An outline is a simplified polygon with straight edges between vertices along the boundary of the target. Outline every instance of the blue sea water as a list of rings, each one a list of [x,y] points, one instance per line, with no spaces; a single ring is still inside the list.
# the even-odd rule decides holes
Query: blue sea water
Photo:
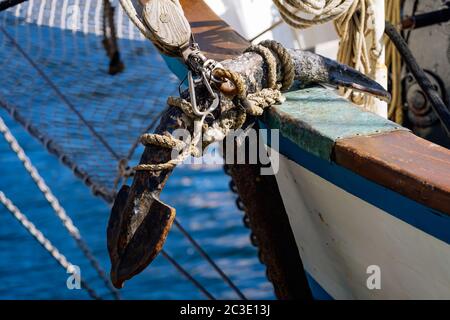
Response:
[[[235,196],[228,188],[229,179],[220,166],[205,169],[183,166],[175,170],[162,194],[162,200],[177,208],[177,217],[185,227],[248,297],[258,299],[270,299],[274,298],[272,286],[265,277],[265,267],[258,262],[256,249],[250,244],[249,230],[244,227],[242,221],[243,214],[235,207]],[[0,299],[85,299],[90,297],[82,290],[69,290],[66,285],[68,275],[50,256],[23,228],[6,209],[0,206]],[[93,196],[87,187],[54,157],[48,154],[38,142],[29,136],[21,126],[12,121],[2,109],[0,114],[71,217],[105,269],[109,272],[109,261],[106,246],[106,226],[110,210],[104,201]],[[103,284],[66,231],[15,155],[4,140],[0,138],[0,188],[58,248],[72,263],[80,266],[82,276],[103,298],[111,298]],[[127,283],[120,293],[124,299],[201,299],[206,298],[171,265],[160,255],[147,269]],[[216,297],[233,299],[237,296],[223,282],[210,266],[201,258],[177,230],[173,227],[165,246],[166,250]]]
[[[26,22],[34,17],[20,19],[6,12],[0,24],[44,71],[83,112],[95,126],[105,126],[105,118],[111,125],[111,133],[106,129],[102,130],[105,136],[110,136],[114,147],[128,151],[129,143],[121,139],[121,135],[137,136],[140,132],[130,132],[130,128],[142,126],[155,109],[160,108],[170,91],[176,91],[177,84],[173,80],[158,78],[170,73],[155,50],[146,42],[121,39],[119,44],[126,68],[120,76],[112,77],[105,74],[106,56],[99,36],[39,26]],[[250,231],[243,226],[243,214],[235,205],[236,196],[229,189],[230,178],[225,175],[221,166],[202,168],[181,165],[171,176],[161,196],[162,200],[177,209],[177,218],[249,299],[274,299],[273,287],[266,279],[264,266],[259,263],[256,249],[250,243]],[[66,283],[69,275],[24,229],[4,207],[0,205],[0,299],[85,299],[90,297],[82,290],[68,290]],[[89,189],[35,139],[10,117],[1,107],[0,114],[74,222],[107,273],[110,267],[106,244],[106,229],[110,208],[102,199],[94,197]],[[70,132],[79,136],[72,143],[85,143],[83,150],[97,148],[96,144],[87,144],[86,139],[92,138],[86,129],[10,41],[0,32],[0,98],[19,106],[19,112],[52,138],[63,144],[64,140],[48,119],[54,117],[77,129]],[[111,298],[107,289],[57,218],[49,205],[6,142],[0,137],[0,188],[15,204],[73,264],[80,266],[82,278],[104,298]],[[120,292],[124,299],[205,299],[204,295],[175,269],[164,257],[159,256],[148,268],[128,282]],[[238,298],[235,294],[197,252],[176,228],[172,228],[165,246],[166,251],[217,298]],[[107,171],[116,170],[116,163],[105,158],[96,160],[103,163]],[[93,158],[105,152],[102,148],[74,159]],[[134,104],[135,110],[129,110],[122,104]],[[146,83],[147,79],[154,79],[151,89]],[[119,107],[121,112],[110,112]]]

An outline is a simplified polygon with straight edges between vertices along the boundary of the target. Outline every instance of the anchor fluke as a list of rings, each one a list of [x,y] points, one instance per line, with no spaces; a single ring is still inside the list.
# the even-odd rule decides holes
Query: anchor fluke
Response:
[[[169,207],[158,199],[152,198],[147,210],[144,215],[137,213],[127,214],[126,205],[130,188],[124,185],[120,190],[117,196],[112,209],[107,231],[108,250],[110,255],[111,263],[111,281],[116,288],[122,288],[125,281],[130,279],[135,275],[139,273],[149,265],[161,251],[164,243],[174,220],[176,212],[174,208]]]

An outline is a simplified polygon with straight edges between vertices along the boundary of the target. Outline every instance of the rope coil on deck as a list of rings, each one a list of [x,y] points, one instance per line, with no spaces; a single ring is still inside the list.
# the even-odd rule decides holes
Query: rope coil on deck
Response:
[[[287,0],[283,1],[277,0],[272,0],[280,12],[281,15],[284,21],[295,28],[302,29],[310,27],[314,25],[321,24],[341,18],[345,14],[356,1],[354,0]],[[296,9],[307,14],[313,15],[315,17],[309,18],[301,17],[293,13],[294,9]]]

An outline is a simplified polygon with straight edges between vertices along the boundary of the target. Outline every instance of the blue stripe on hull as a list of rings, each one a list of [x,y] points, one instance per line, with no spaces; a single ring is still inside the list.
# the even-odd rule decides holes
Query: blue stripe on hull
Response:
[[[332,296],[326,292],[318,282],[307,272],[305,272],[308,283],[311,290],[312,295],[315,300],[334,300]]]
[[[356,174],[351,171],[336,164],[322,159],[307,152],[299,147],[293,142],[280,134],[280,153],[298,164],[348,192],[349,193],[377,207],[403,221],[419,229],[448,244],[450,243],[450,216],[425,206]],[[271,141],[270,134],[270,130],[268,130],[268,140],[269,146]],[[265,127],[264,123],[260,123],[261,127]]]

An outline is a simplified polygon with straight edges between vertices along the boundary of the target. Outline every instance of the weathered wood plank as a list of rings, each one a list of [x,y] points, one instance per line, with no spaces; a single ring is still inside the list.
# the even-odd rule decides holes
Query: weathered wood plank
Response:
[[[219,17],[201,0],[181,0],[180,2],[183,8],[185,15],[189,21],[196,41],[205,55],[209,58],[220,61],[232,58],[242,53],[251,44],[235,31],[225,22]]]
[[[450,150],[444,148],[420,138],[409,132],[400,131],[377,135],[356,137],[338,140],[333,150],[333,158],[336,163],[366,178],[438,211],[450,215]]]

